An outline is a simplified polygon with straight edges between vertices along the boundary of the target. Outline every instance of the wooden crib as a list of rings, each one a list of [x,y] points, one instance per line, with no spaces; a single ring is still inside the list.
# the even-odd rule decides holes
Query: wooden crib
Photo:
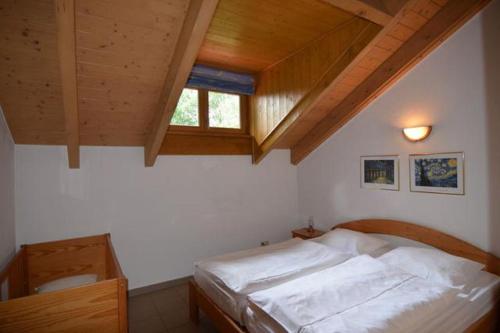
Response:
[[[128,331],[127,316],[127,279],[123,274],[113,248],[109,234],[27,245],[23,245],[7,266],[0,274],[0,299],[5,300],[0,303],[0,332],[115,332],[124,333]],[[76,287],[37,294],[36,291],[39,286],[51,281],[81,274],[97,274],[97,282]]]

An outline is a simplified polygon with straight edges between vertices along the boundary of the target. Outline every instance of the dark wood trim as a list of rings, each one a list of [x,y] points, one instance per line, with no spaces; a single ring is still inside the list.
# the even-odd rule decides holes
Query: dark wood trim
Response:
[[[248,332],[244,328],[240,326],[228,315],[213,302],[207,294],[198,286],[194,280],[189,280],[189,310],[190,320],[195,324],[199,324],[199,308],[210,318],[217,329],[222,333],[244,333]]]
[[[239,135],[228,133],[224,134],[218,133],[167,133],[166,138],[160,150],[160,155],[252,155],[252,138],[248,135]]]
[[[291,157],[292,164],[297,164],[301,161],[357,114],[372,101],[385,91],[403,75],[417,64],[428,54],[443,42],[449,36],[485,6],[491,0],[465,0],[461,1],[450,1],[405,43],[339,104],[335,107],[292,148]]]
[[[253,156],[254,163],[259,164],[267,155],[267,154],[278,146],[285,136],[301,123],[303,117],[316,107],[318,103],[326,97],[338,79],[349,65],[364,53],[367,48],[380,32],[380,27],[376,25],[370,24],[362,29],[338,57],[332,61],[318,80],[314,83],[310,89],[293,107],[279,123],[268,133],[263,141],[259,144],[259,149],[254,151],[258,154]]]
[[[199,103],[199,109],[198,111],[200,127],[199,129],[200,131],[204,131],[208,128],[209,120],[208,115],[209,117],[208,91],[205,89],[198,89]]]
[[[174,111],[182,91],[185,86],[192,68],[194,64],[199,50],[203,42],[219,0],[191,0],[187,12],[174,52],[164,84],[153,121],[153,128],[146,141],[145,148],[145,166],[153,166],[163,143]]]
[[[387,25],[395,14],[394,11],[399,4],[400,8],[407,0],[392,1],[382,0],[323,0],[323,1],[352,14],[363,18],[381,26]],[[386,4],[390,2],[392,6]]]
[[[80,164],[80,149],[79,126],[78,103],[77,76],[76,51],[75,0],[55,0],[57,28],[57,38],[59,58],[64,117],[69,168],[79,169]]]

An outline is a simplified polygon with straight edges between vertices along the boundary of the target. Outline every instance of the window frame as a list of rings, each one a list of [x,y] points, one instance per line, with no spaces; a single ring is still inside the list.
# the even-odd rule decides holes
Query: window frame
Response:
[[[218,134],[227,135],[236,135],[240,134],[243,135],[249,133],[248,122],[248,96],[239,94],[235,94],[213,90],[194,88],[187,86],[185,88],[197,90],[198,92],[198,110],[199,124],[198,126],[178,125],[169,125],[168,131],[174,133],[209,133],[214,135]],[[240,96],[240,128],[209,127],[209,91],[234,95]]]

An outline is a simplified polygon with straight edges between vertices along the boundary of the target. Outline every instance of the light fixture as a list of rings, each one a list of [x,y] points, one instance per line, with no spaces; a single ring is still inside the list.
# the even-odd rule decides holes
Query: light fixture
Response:
[[[421,141],[428,137],[430,135],[432,128],[432,126],[420,126],[416,127],[406,128],[403,129],[403,133],[406,139],[410,141],[415,142]]]

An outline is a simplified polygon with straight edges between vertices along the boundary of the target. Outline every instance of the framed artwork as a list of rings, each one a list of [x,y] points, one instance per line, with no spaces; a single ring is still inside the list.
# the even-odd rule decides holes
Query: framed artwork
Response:
[[[390,190],[399,191],[399,155],[383,155],[381,156],[361,156],[361,188],[370,189]]]
[[[456,153],[420,154],[416,154],[410,155],[409,161],[410,167],[410,191],[415,192],[423,192],[462,195],[464,194],[464,152],[458,152]]]

